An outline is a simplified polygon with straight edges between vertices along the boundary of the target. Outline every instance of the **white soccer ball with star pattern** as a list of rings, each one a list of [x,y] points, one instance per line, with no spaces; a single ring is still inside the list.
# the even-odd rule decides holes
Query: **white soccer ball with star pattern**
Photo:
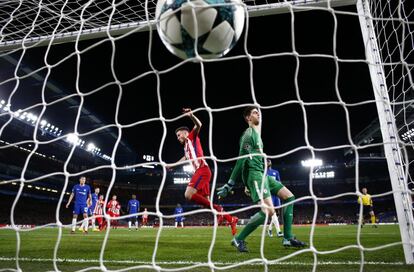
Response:
[[[245,18],[245,14],[242,2],[239,0],[159,0],[157,4],[156,10],[157,30],[162,41],[169,51],[175,55],[183,59],[191,58],[196,56],[196,47],[198,53],[202,58],[209,59],[222,57],[230,51],[234,46],[240,37],[243,31]]]

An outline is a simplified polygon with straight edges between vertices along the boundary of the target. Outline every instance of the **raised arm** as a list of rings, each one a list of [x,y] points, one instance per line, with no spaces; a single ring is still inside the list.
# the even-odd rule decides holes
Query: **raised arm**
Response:
[[[191,109],[189,108],[183,108],[183,113],[186,113],[190,118],[193,122],[194,124],[194,128],[193,128],[195,133],[198,134],[201,128],[202,124],[200,120],[193,114]]]

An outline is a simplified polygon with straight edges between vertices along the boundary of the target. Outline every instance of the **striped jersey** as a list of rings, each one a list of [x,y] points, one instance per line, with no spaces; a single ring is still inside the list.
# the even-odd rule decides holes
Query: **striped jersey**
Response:
[[[98,199],[94,208],[94,212],[92,212],[96,215],[101,215],[103,214],[104,200],[100,200]]]
[[[143,215],[142,213],[142,218],[145,219],[149,218],[148,217],[148,212],[144,210]]]
[[[200,159],[198,158],[204,157],[203,151],[200,140],[198,136],[193,129],[189,134],[185,142],[184,148],[185,156],[187,160],[194,160],[195,161],[191,161],[191,166],[192,164],[194,170],[200,169],[199,168],[207,165],[206,161],[204,159]]]
[[[108,211],[109,212],[110,212],[114,213],[116,210],[116,206],[120,204],[119,203],[117,200],[110,200],[107,205]]]

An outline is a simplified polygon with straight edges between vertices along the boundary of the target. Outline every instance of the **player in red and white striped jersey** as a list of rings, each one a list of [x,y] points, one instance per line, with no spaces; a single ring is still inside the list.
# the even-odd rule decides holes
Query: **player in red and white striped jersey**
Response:
[[[107,213],[112,217],[116,217],[117,215],[116,211],[117,209],[117,205],[121,205],[120,204],[117,200],[117,196],[115,195],[113,195],[111,200],[108,202],[107,207]],[[116,220],[111,220],[111,223],[117,224]]]
[[[181,127],[175,130],[177,138],[177,140],[184,145],[184,156],[179,161],[189,160],[194,170],[194,173],[191,180],[187,186],[185,193],[185,198],[205,207],[210,209],[210,188],[211,172],[206,160],[205,162],[202,146],[199,137],[199,133],[202,125],[201,121],[195,116],[189,108],[184,108],[183,111],[193,121],[194,125],[193,129],[191,131],[186,127]],[[235,235],[237,231],[236,226],[238,219],[237,217],[233,217],[226,213],[219,217],[219,222],[223,216],[230,224],[232,229],[232,234]],[[214,209],[222,213],[223,209],[220,205],[213,204]]]
[[[104,222],[106,222],[102,216],[103,216],[103,212],[105,201],[104,203],[103,195],[99,195],[99,198],[96,203],[93,213],[96,218],[96,220],[98,223],[99,230],[102,230],[103,228]]]
[[[117,218],[118,217],[121,215],[121,206],[122,205],[118,204],[115,207],[114,211],[113,209],[113,217]],[[119,223],[118,219],[116,219],[112,220],[113,229],[114,228],[118,228],[119,224]]]

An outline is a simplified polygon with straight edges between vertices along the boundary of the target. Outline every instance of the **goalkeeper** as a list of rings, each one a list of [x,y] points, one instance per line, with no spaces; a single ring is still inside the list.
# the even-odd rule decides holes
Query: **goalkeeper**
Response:
[[[267,176],[263,179],[263,175],[265,171],[265,165],[263,155],[263,144],[260,135],[260,114],[258,108],[250,106],[245,108],[243,115],[245,120],[249,126],[243,134],[240,140],[240,147],[239,156],[248,155],[250,157],[238,159],[228,182],[223,186],[217,189],[217,194],[220,198],[224,198],[232,189],[236,181],[242,180],[244,184],[248,189],[253,203],[265,204],[262,209],[251,217],[248,223],[237,236],[233,238],[231,244],[237,248],[239,252],[248,252],[245,240],[253,231],[265,222],[266,214],[271,217],[275,212],[271,196],[271,194],[276,195],[288,204],[285,208],[283,214],[284,223],[283,234],[284,237],[282,243],[286,247],[303,247],[307,244],[298,240],[292,235],[293,207],[294,195],[281,183],[276,181],[273,177]]]

